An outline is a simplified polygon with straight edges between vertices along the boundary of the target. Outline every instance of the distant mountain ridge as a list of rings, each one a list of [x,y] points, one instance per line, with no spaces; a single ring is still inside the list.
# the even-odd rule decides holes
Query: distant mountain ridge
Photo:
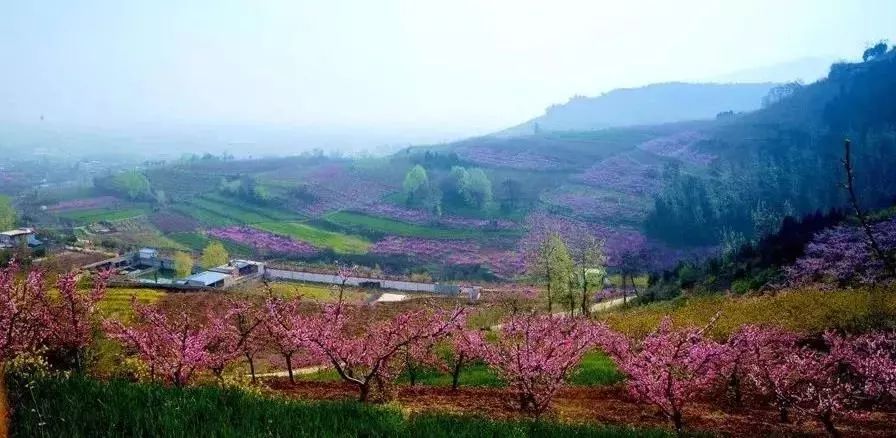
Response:
[[[574,96],[567,103],[549,106],[543,115],[497,133],[497,136],[519,136],[542,132],[565,131],[581,131],[641,125],[651,125],[712,118],[722,111],[746,112],[760,108],[762,99],[772,88],[781,84],[771,82],[759,83],[739,83],[729,84],[669,82],[634,88],[616,89],[596,97]]]

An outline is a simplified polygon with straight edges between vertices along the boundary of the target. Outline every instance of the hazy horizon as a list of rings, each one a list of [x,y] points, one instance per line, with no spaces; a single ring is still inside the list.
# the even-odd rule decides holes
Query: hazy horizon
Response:
[[[0,125],[27,126],[48,130],[159,136],[209,133],[238,146],[239,130],[265,132],[268,139],[299,132],[312,142],[353,149],[443,141],[497,131],[540,115],[546,107],[576,94],[592,96],[618,88],[674,81],[763,81],[802,79],[810,81],[824,74],[822,66],[833,60],[859,58],[865,45],[894,36],[896,2],[870,0],[850,2],[747,2],[739,4],[704,1],[601,4],[594,2],[405,2],[190,2],[24,2],[7,4],[0,19],[0,52],[6,62],[0,76]]]

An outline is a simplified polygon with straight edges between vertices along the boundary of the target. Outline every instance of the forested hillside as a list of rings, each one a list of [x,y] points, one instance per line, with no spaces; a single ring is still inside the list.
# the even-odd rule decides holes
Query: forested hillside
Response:
[[[828,78],[807,86],[795,84],[777,90],[777,101],[760,111],[717,122],[707,133],[707,138],[694,145],[695,150],[717,157],[704,173],[684,172],[671,165],[664,174],[664,187],[646,221],[646,230],[651,235],[679,244],[695,244],[717,242],[723,237],[730,239],[760,236],[776,229],[783,217],[844,206],[845,194],[841,187],[844,178],[841,163],[844,139],[849,137],[853,143],[857,191],[866,209],[890,205],[896,192],[896,176],[892,171],[896,162],[896,107],[892,104],[896,91],[896,53],[891,51],[861,63],[833,65]]]

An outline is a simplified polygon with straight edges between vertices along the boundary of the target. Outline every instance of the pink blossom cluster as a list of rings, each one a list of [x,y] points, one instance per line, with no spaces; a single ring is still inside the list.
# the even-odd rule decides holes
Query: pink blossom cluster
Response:
[[[112,196],[99,196],[101,197],[85,198],[65,201],[61,201],[55,204],[48,206],[46,210],[53,212],[58,212],[70,210],[90,209],[99,208],[108,208],[121,203],[120,200]]]
[[[683,131],[671,135],[655,138],[638,145],[637,148],[665,157],[677,158],[687,163],[706,166],[716,158],[714,155],[698,152],[694,148],[695,144],[706,139],[706,135],[698,131]]]
[[[304,242],[297,241],[290,238],[266,232],[249,227],[232,226],[228,227],[208,230],[208,235],[220,239],[229,240],[244,245],[250,246],[261,252],[267,252],[277,254],[310,255],[317,252],[316,248]]]
[[[416,209],[411,209],[385,203],[376,203],[367,205],[356,210],[362,213],[374,216],[384,217],[410,223],[424,225],[433,225],[451,228],[465,228],[505,230],[515,228],[516,224],[512,221],[501,219],[494,220],[470,218],[455,216],[437,216],[428,211]]]
[[[817,234],[805,249],[805,255],[784,270],[791,284],[824,283],[843,285],[852,283],[871,284],[881,281],[884,276],[884,264],[874,254],[867,243],[866,237],[862,229],[858,227],[844,225],[825,230]],[[896,247],[896,219],[889,219],[872,225],[873,234],[884,252],[892,252]]]
[[[628,194],[639,195],[651,195],[657,192],[661,185],[661,172],[657,166],[641,163],[628,156],[619,154],[598,162],[577,177],[585,184]]]
[[[523,170],[533,170],[540,171],[557,170],[565,167],[562,163],[550,157],[526,151],[490,148],[486,147],[471,147],[458,151],[458,155],[463,159],[483,166],[502,167]]]

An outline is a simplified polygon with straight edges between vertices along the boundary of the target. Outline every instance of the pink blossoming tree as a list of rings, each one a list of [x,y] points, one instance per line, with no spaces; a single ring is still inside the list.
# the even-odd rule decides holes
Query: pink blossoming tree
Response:
[[[403,313],[384,321],[368,323],[359,320],[357,313],[350,315],[342,305],[330,305],[325,307],[322,313],[309,322],[308,346],[326,359],[343,380],[357,387],[360,401],[368,401],[373,384],[381,393],[385,393],[400,371],[401,362],[398,357],[402,348],[414,343],[434,343],[455,329],[463,313],[462,309],[447,311],[420,310]]]
[[[705,329],[691,329],[678,331],[673,329],[671,320],[666,318],[661,323],[657,330],[642,341],[626,344],[618,341],[604,347],[615,358],[621,371],[627,375],[627,385],[630,393],[640,401],[652,404],[659,408],[665,417],[673,423],[677,433],[681,434],[684,428],[683,409],[688,403],[701,396],[720,382],[727,363],[727,350],[724,346],[709,339],[704,336]]]
[[[111,274],[111,270],[97,273],[92,290],[79,290],[77,286],[77,272],[71,272],[63,275],[58,279],[57,286],[59,293],[57,298],[49,301],[46,309],[50,320],[48,337],[46,341],[62,361],[74,366],[79,371],[83,365],[85,351],[93,339],[95,324],[94,316],[100,301],[104,296],[108,279]]]
[[[209,346],[213,339],[212,332],[184,309],[174,312],[164,312],[155,306],[141,305],[135,301],[133,305],[136,315],[136,323],[128,327],[116,320],[105,320],[104,325],[106,332],[111,338],[123,343],[126,347],[136,352],[139,358],[149,366],[151,378],[159,375],[176,386],[187,385],[196,371],[206,366],[209,362]]]
[[[761,394],[769,398],[779,411],[780,421],[789,422],[789,411],[792,401],[788,396],[795,381],[794,370],[788,366],[788,358],[793,355],[797,346],[798,336],[786,330],[749,325],[742,327],[729,338],[728,344],[732,351],[732,374],[741,381],[749,384]]]
[[[548,409],[554,396],[563,385],[574,367],[580,362],[583,355],[595,347],[597,338],[607,331],[603,326],[595,325],[586,319],[545,315],[540,315],[533,312],[514,314],[501,325],[499,340],[489,343],[475,333],[471,333],[469,341],[473,344],[476,352],[508,382],[521,410],[538,417]]]
[[[295,382],[293,371],[293,358],[297,353],[308,350],[304,347],[308,344],[309,329],[307,325],[308,317],[302,313],[299,307],[300,303],[299,299],[287,300],[276,298],[270,298],[265,304],[267,315],[264,324],[270,344],[284,360],[291,384]]]
[[[21,353],[33,349],[47,336],[47,330],[51,323],[51,319],[46,311],[46,292],[43,273],[35,270],[29,272],[20,280],[21,271],[18,263],[12,262],[9,266],[0,270],[0,365]]]

